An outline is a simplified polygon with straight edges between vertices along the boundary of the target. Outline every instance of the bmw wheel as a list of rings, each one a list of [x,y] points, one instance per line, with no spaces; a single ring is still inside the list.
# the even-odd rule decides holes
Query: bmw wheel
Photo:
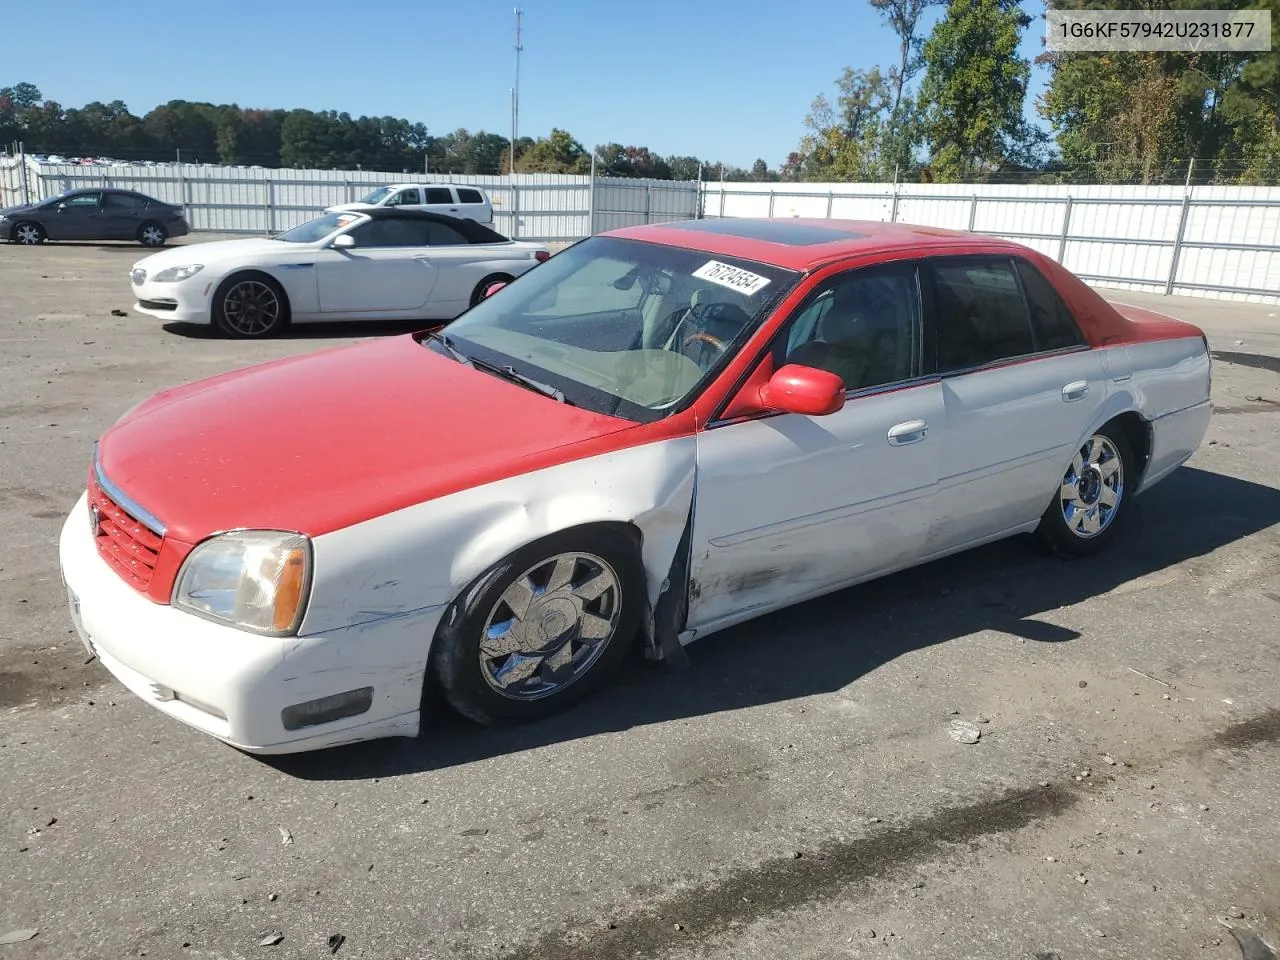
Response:
[[[230,277],[222,283],[213,296],[213,320],[216,327],[227,336],[240,339],[267,338],[279,332],[288,324],[289,310],[285,293],[276,281],[264,274],[241,274]]]
[[[46,233],[40,224],[28,221],[17,223],[13,228],[10,237],[11,241],[23,245],[38,245],[44,243],[46,239]]]
[[[555,534],[518,550],[486,573],[464,594],[439,630],[432,660],[434,677],[448,702],[461,714],[484,725],[525,720],[548,716],[584,698],[621,664],[639,631],[645,579],[635,544],[617,530],[601,527]]]
[[[1135,480],[1132,454],[1124,431],[1109,423],[1089,437],[1074,454],[1062,478],[1057,492],[1042,519],[1037,533],[1056,551],[1067,556],[1089,555],[1100,550],[1112,536],[1130,498],[1129,485]]]

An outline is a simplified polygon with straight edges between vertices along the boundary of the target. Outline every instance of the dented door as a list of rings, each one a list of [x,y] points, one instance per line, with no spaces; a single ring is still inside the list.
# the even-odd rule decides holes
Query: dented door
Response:
[[[840,412],[823,417],[777,414],[710,427],[698,436],[688,627],[701,634],[911,563],[920,554],[931,522],[945,425],[942,386],[935,380],[868,395],[852,395]]]

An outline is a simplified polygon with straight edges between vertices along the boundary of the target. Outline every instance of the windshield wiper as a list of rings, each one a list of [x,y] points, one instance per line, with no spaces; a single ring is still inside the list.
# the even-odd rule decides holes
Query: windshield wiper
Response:
[[[496,375],[565,404],[574,405],[561,390],[520,373],[512,365],[497,365],[465,354],[456,348],[448,335],[441,333],[432,333],[427,336],[437,341],[452,359]]]

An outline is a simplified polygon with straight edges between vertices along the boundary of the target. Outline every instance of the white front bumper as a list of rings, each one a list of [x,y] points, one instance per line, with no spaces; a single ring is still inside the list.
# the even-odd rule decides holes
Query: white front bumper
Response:
[[[60,541],[60,557],[75,626],[84,644],[121,683],[157,709],[246,752],[269,754],[299,752],[351,742],[418,733],[420,698],[430,643],[442,606],[307,637],[268,638],[220,625],[148,599],[123,581],[98,554],[90,529],[86,498],[82,495],[63,526]],[[281,718],[285,707],[372,686],[373,704],[363,715],[288,731]]]
[[[198,275],[187,280],[169,283],[159,283],[148,279],[141,284],[131,283],[135,300],[134,311],[170,322],[206,324],[211,322],[211,297],[216,283]],[[144,300],[156,304],[172,305],[172,309],[144,304]]]

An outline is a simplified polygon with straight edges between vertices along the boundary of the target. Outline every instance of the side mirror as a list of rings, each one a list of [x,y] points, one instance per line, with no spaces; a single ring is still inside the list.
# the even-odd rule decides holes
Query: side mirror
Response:
[[[487,286],[484,290],[481,299],[487,299],[495,294],[507,285],[507,281],[497,281]]]
[[[353,237],[348,234],[342,234],[335,238],[331,246],[336,249],[350,249],[356,247],[356,242]]]
[[[783,412],[811,416],[825,416],[836,412],[843,408],[845,400],[845,386],[843,380],[837,375],[824,370],[795,364],[787,364],[775,372],[759,391],[760,401],[772,409]]]

